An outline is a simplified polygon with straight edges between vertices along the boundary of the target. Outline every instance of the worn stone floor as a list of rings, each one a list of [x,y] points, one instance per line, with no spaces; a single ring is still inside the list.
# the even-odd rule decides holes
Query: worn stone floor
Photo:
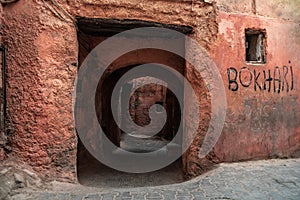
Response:
[[[177,184],[153,187],[123,188],[102,188],[88,187],[77,184],[70,184],[53,182],[48,190],[33,190],[24,189],[15,191],[9,199],[16,199],[55,200],[107,200],[111,199],[122,200],[164,200],[162,199],[171,200],[176,199],[180,200],[203,199],[263,199],[283,199],[300,200],[300,159],[288,159],[286,160],[276,160],[256,161],[237,163],[225,164],[221,164],[215,169],[192,180],[183,183]]]
[[[78,171],[78,177],[81,184],[85,186],[103,188],[122,188],[139,187],[146,186],[167,185],[181,182],[184,180],[183,175],[182,169],[182,165],[180,159],[169,166],[160,170],[152,172],[138,174],[134,174],[122,172],[112,169],[96,161],[88,161],[94,164],[87,165],[82,168]]]
[[[182,182],[184,180],[182,166],[181,158],[176,161],[170,165],[160,170],[152,172],[135,174],[122,172],[113,169],[106,166],[102,164],[86,151],[81,157],[79,164],[80,163],[77,167],[78,178],[80,183],[85,186],[105,188],[118,188],[141,187],[149,186],[166,185]],[[145,152],[149,152],[159,150],[165,152],[169,141],[159,138],[141,138],[131,137],[125,134],[123,134],[121,138],[121,148],[127,151],[140,153]]]

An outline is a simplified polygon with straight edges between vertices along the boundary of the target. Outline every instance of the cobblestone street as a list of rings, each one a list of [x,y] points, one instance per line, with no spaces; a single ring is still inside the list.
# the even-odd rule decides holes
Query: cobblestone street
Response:
[[[276,160],[256,161],[227,164],[222,164],[217,168],[190,181],[179,184],[153,187],[118,189],[106,189],[87,187],[77,185],[54,182],[49,190],[44,191],[23,189],[15,191],[11,198],[17,200],[21,199],[60,200],[99,200],[97,199],[106,200],[114,199],[119,200],[160,200],[164,199],[168,200],[176,199],[180,200],[203,199],[289,199],[296,200],[300,199],[300,159],[289,159],[287,160]]]

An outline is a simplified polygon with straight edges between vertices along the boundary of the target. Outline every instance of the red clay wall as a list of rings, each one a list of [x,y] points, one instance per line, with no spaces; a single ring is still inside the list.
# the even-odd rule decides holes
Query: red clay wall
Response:
[[[129,103],[131,105],[129,109],[130,115],[134,122],[140,126],[145,126],[149,124],[150,123],[149,110],[150,106],[156,103],[157,102],[161,102],[165,103],[165,99],[164,98],[166,94],[166,90],[163,86],[154,84],[149,84],[151,85],[140,87],[138,90],[134,91]]]
[[[0,161],[3,161],[5,158],[6,157],[5,152],[7,150],[5,150],[7,143],[7,139],[6,135],[3,130],[2,120],[1,119],[0,131],[1,129],[0,140]],[[3,9],[2,4],[0,4],[0,24],[2,24],[2,19]],[[3,99],[4,98],[1,98],[0,102],[1,107],[0,112],[1,116],[3,116],[3,112],[2,107],[3,103]],[[2,76],[1,76],[0,80],[0,84],[1,96],[2,97],[2,87],[3,87],[2,82]],[[0,42],[2,45],[2,33],[0,36]],[[1,66],[0,73],[2,74],[2,68]],[[0,58],[1,60],[1,65],[2,63],[2,58]]]
[[[12,128],[12,156],[31,165],[44,176],[50,179],[76,181],[76,151],[77,137],[74,129],[72,109],[72,96],[77,69],[78,51],[76,28],[67,13],[73,18],[80,16],[99,18],[136,19],[167,23],[189,25],[194,28],[194,32],[191,36],[210,52],[210,56],[214,59],[222,75],[228,100],[227,117],[223,132],[216,147],[206,159],[198,160],[197,155],[209,118],[209,112],[205,109],[202,121],[203,125],[199,130],[197,138],[184,158],[186,172],[190,175],[196,175],[213,162],[233,161],[281,156],[281,157],[292,156],[300,147],[300,118],[298,92],[299,86],[299,26],[292,21],[286,21],[282,19],[262,17],[253,14],[262,10],[262,7],[253,7],[250,1],[243,0],[243,4],[217,4],[220,11],[216,13],[216,6],[206,3],[186,1],[141,1],[137,0],[125,1],[113,0],[102,2],[94,0],[71,1],[57,0],[58,6],[47,1],[37,1],[21,0],[4,6],[4,28],[5,36],[4,41],[8,48],[7,95],[9,120]],[[281,71],[284,65],[292,65],[294,76],[294,88],[289,90],[278,93],[263,91],[255,91],[253,83],[247,88],[240,86],[236,92],[228,89],[227,69],[233,67],[239,71],[244,66],[252,72],[256,70],[262,74],[263,70],[270,69],[274,74],[274,67],[278,66]],[[267,37],[267,64],[258,66],[246,65],[244,59],[244,28],[261,28],[266,29]],[[209,98],[203,82],[199,84],[200,76],[188,65],[185,74],[195,87],[200,104],[209,109]],[[291,88],[291,78],[287,77],[289,82]],[[206,96],[205,100],[199,98]]]
[[[15,3],[9,4],[4,7],[4,42],[8,49],[7,64],[7,107],[12,138],[12,156],[31,165],[44,176],[53,179],[76,181],[76,176],[75,167],[77,138],[76,138],[73,124],[72,103],[72,97],[73,87],[77,69],[72,64],[77,62],[77,52],[76,31],[73,26],[62,21],[51,15],[46,7],[32,1],[26,1],[22,0]]]
[[[226,122],[221,136],[215,148],[214,152],[219,160],[228,162],[233,161],[275,157],[280,157],[299,156],[300,142],[300,108],[299,91],[300,84],[299,79],[300,53],[299,55],[300,43],[300,31],[298,13],[293,12],[289,13],[289,9],[279,4],[282,15],[272,15],[273,19],[259,15],[268,15],[273,12],[274,6],[268,6],[272,3],[266,3],[261,1],[257,1],[256,8],[258,15],[245,13],[251,11],[251,4],[242,8],[236,8],[239,4],[227,4],[227,9],[222,9],[218,13],[219,34],[217,42],[211,46],[210,54],[218,66],[223,77],[227,95],[228,105]],[[266,33],[266,64],[247,64],[245,61],[245,29],[249,28],[256,29],[265,29]],[[239,74],[236,78],[236,73],[228,68],[235,68]],[[238,89],[234,92],[236,85],[238,83]],[[228,72],[230,72],[230,78],[228,78]]]
[[[217,31],[213,5],[198,3],[191,5],[189,1],[183,2],[155,1],[149,3],[136,0],[121,2],[117,0],[104,3],[97,1],[66,1],[62,0],[58,1],[58,6],[49,1],[41,2],[21,0],[15,3],[6,5],[4,9],[4,15],[5,43],[9,49],[8,60],[8,94],[7,98],[9,118],[12,128],[12,156],[31,165],[44,176],[50,179],[76,181],[76,147],[77,139],[73,124],[72,105],[72,92],[77,69],[76,66],[78,53],[76,32],[76,28],[66,12],[70,13],[73,19],[78,16],[101,18],[137,19],[154,21],[163,23],[186,24],[193,26],[195,30],[194,37],[205,47],[215,38]]]

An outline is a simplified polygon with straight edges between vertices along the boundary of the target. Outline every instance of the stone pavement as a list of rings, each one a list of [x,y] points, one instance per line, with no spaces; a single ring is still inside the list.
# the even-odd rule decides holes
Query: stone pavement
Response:
[[[178,184],[162,186],[139,188],[120,189],[116,188],[106,189],[85,187],[80,185],[65,184],[56,182],[52,184],[53,188],[49,190],[39,191],[25,189],[17,191],[10,199],[18,199],[55,200],[53,199],[62,200],[108,200],[112,199],[119,200],[171,200],[176,199],[180,200],[203,199],[284,199],[300,200],[300,159],[289,159],[287,160],[278,160],[256,161],[226,164],[220,164],[219,167],[190,181]]]

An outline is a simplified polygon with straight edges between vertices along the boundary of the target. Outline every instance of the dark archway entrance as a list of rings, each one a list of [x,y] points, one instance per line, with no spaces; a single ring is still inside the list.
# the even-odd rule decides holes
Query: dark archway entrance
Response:
[[[121,120],[122,125],[126,127],[126,130],[129,130],[128,134],[121,130],[113,118],[110,106],[112,100],[111,95],[117,81],[129,70],[135,67],[137,65],[133,65],[118,69],[109,74],[105,80],[98,85],[98,92],[96,96],[96,106],[99,122],[110,140],[117,146],[132,152],[145,152],[157,150],[164,146],[172,140],[178,131],[181,118],[180,106],[178,100],[175,96],[161,80],[148,76],[127,80],[119,92],[118,103],[114,106],[118,107],[118,116]],[[149,112],[150,107],[155,104],[159,104],[165,108],[167,115],[167,119],[165,125],[158,133],[154,133],[152,128],[147,129],[143,128],[143,134],[137,133],[134,127],[130,127],[129,120],[133,120],[133,122],[141,127],[149,125],[151,120]],[[125,89],[130,90],[132,93],[129,103],[125,101],[123,95]],[[131,119],[125,117],[126,113],[128,106]],[[155,82],[151,84],[145,84],[143,83],[148,80]],[[158,108],[154,111],[158,113],[162,112],[162,108]],[[179,63],[183,64],[182,59],[176,57]],[[131,57],[129,54],[124,57],[127,59]],[[139,143],[143,141],[143,145]],[[180,146],[180,142],[176,145]],[[178,87],[178,90],[183,89]],[[150,135],[154,135],[151,138]],[[137,86],[138,88],[134,90]]]
[[[110,109],[111,95],[117,81],[129,70],[139,64],[148,63],[161,63],[174,69],[184,75],[185,65],[185,60],[171,53],[160,50],[148,49],[142,49],[132,52],[130,52],[114,61],[105,73],[98,85],[95,103],[99,123],[110,140],[116,145],[128,151],[139,152],[143,152],[154,151],[170,143],[179,128],[180,118],[180,110],[178,101],[174,95],[166,87],[159,83],[144,85],[135,90],[129,102],[122,102],[122,91],[120,91],[119,99],[117,107],[123,108],[123,104],[129,103],[129,109],[130,115],[134,122],[141,126],[146,126],[149,122],[149,107],[155,104],[159,104],[163,106],[167,112],[168,117],[165,125],[159,133],[150,138],[142,139],[131,136],[121,131],[114,120]],[[79,139],[78,146],[77,167],[79,182],[83,184],[91,186],[110,187],[123,187],[148,186],[174,183],[183,181],[182,162],[180,159],[164,169],[154,172],[142,174],[130,174],[116,171],[103,165],[91,156],[86,150]],[[78,34],[79,46],[79,63],[82,63],[84,59],[92,49],[108,37],[120,31],[119,27],[116,29],[104,23],[108,27],[104,28],[100,31],[94,26],[96,21],[84,19],[85,25],[79,23],[79,30]],[[144,79],[151,79],[151,77],[141,77],[133,80],[129,80],[123,87],[133,88],[134,84],[142,84]],[[181,144],[179,140],[178,143],[169,145],[173,148],[181,148]],[[124,111],[121,108],[118,114],[121,118]],[[135,22],[134,25],[141,23],[140,25],[146,22]],[[131,21],[128,26],[134,28]],[[132,40],[139,40],[142,38],[132,38]],[[167,25],[174,28],[178,26]],[[184,46],[184,42],[178,44]],[[126,120],[121,122],[126,124]],[[161,112],[159,109],[155,112]],[[167,38],[160,38],[163,40]]]

